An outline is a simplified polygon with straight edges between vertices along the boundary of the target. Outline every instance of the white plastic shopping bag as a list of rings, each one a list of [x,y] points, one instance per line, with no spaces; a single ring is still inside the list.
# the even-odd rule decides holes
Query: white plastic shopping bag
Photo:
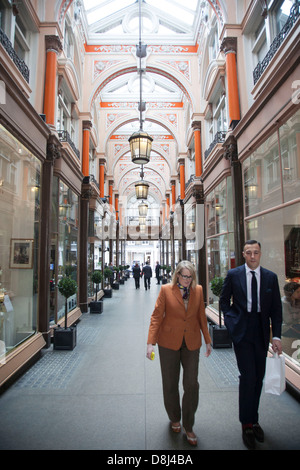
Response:
[[[271,394],[280,395],[284,391],[286,387],[285,376],[285,359],[283,355],[278,355],[277,353],[271,357],[267,357],[266,362],[265,385],[265,392]]]

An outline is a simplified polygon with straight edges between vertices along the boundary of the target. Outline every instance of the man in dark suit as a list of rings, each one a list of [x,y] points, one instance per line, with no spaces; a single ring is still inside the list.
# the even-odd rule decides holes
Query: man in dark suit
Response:
[[[160,284],[160,273],[161,265],[160,267],[159,261],[156,262],[155,273],[157,281],[157,284]]]
[[[144,282],[145,290],[150,289],[150,279],[152,276],[152,269],[149,263],[149,261],[147,261],[145,266],[143,267],[142,271],[142,275],[144,275]]]
[[[265,371],[266,358],[271,334],[273,352],[282,353],[281,338],[282,311],[281,298],[276,274],[260,266],[261,244],[255,240],[250,240],[245,243],[243,254],[246,263],[236,268],[229,270],[224,282],[220,300],[221,308],[224,314],[224,321],[233,342],[240,375],[239,394],[239,418],[242,425],[242,437],[247,448],[255,449],[255,441],[264,442],[264,433],[258,422],[258,413],[259,403]],[[272,328],[270,332],[270,323]]]
[[[139,289],[140,287],[140,281],[141,271],[140,267],[137,262],[132,270],[133,270],[133,276],[135,280],[135,285],[136,289]]]

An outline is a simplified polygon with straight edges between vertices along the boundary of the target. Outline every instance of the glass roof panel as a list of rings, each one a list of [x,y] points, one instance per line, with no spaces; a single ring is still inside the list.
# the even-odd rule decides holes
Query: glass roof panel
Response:
[[[147,0],[147,4],[148,4],[163,11],[164,13],[174,17],[180,21],[188,24],[192,25],[194,21],[194,12],[189,10],[184,7],[186,2],[182,2],[182,6],[175,2],[167,0]]]
[[[201,0],[142,0],[143,34],[165,35],[186,34],[192,33],[191,28],[195,23],[196,13]],[[138,0],[83,0],[83,2],[88,24],[92,29],[93,33],[101,33],[102,38],[106,33],[111,35],[113,31],[119,36],[118,32],[113,29],[116,27],[116,21],[120,24],[126,16],[127,12],[132,12],[132,6],[136,5],[137,11],[137,15],[132,15],[126,22],[127,28],[126,33],[136,33],[138,29]],[[153,28],[152,19],[156,21],[157,27]],[[125,31],[121,32],[123,42]],[[151,10],[152,20],[148,15]],[[122,9],[122,15],[118,14]],[[143,15],[143,8],[146,10]]]
[[[101,1],[97,0],[84,0],[84,4],[87,15],[87,19],[89,24],[91,24],[104,19],[112,15],[134,3],[135,3],[135,0],[109,0],[111,1],[105,0]]]

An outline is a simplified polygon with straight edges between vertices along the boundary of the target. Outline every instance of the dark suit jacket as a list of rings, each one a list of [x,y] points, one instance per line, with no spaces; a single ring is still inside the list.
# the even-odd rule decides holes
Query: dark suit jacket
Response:
[[[133,272],[133,277],[135,278],[139,278],[141,274],[141,270],[139,266],[138,267],[134,266],[132,270]]]
[[[246,273],[245,264],[236,268],[229,270],[224,282],[222,292],[220,298],[220,305],[224,315],[225,324],[234,343],[239,343],[243,338],[246,332],[248,315],[252,315],[247,310],[247,296]],[[261,267],[260,284],[260,290],[261,322],[266,349],[270,341],[270,321],[272,328],[272,336],[281,338],[282,311],[282,307],[280,294],[277,275],[266,269]]]
[[[143,268],[142,273],[143,273],[145,278],[148,278],[152,277],[152,269],[150,265],[145,265]]]

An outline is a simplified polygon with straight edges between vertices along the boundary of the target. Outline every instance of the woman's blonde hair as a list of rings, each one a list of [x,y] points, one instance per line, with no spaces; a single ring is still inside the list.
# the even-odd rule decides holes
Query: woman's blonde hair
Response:
[[[187,260],[183,260],[177,264],[176,268],[173,274],[171,282],[172,285],[176,285],[178,281],[178,275],[180,274],[181,270],[185,268],[189,270],[192,276],[191,288],[192,286],[194,289],[197,284],[197,278],[196,271],[194,266],[191,262]]]

